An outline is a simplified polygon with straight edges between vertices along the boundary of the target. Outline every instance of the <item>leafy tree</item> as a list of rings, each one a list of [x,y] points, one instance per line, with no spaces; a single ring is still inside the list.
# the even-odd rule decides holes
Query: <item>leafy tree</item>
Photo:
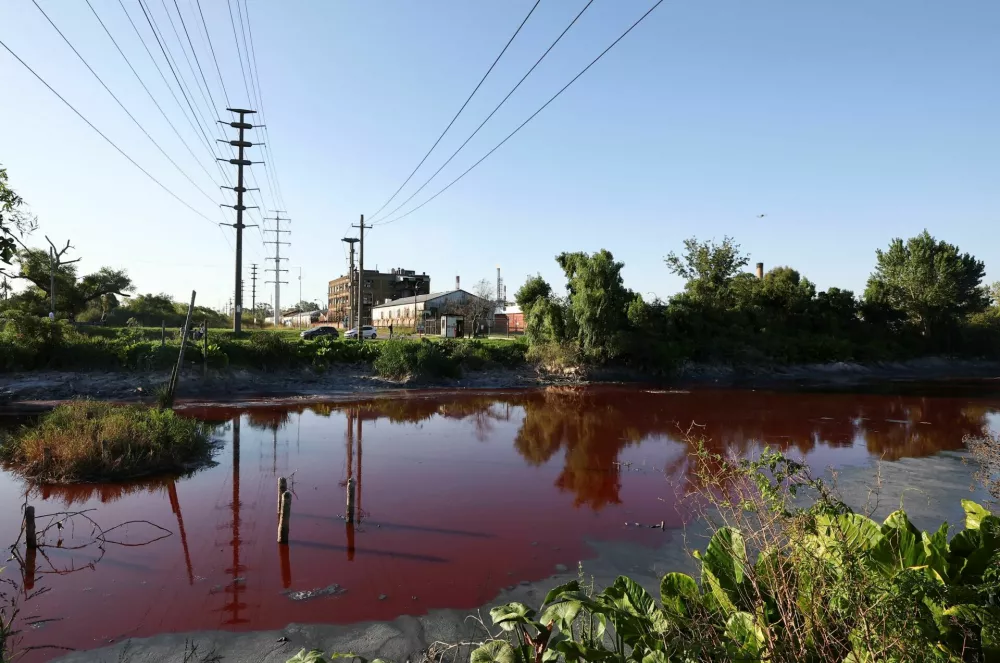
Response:
[[[55,272],[56,298],[56,310],[73,319],[92,304],[109,295],[125,297],[135,289],[125,271],[104,267],[96,272],[79,278],[75,264],[65,263],[58,266]],[[20,270],[13,278],[24,279],[31,284],[24,292],[12,297],[12,307],[43,316],[48,310],[48,301],[51,291],[50,261],[48,252],[38,249],[23,249],[15,255]]]
[[[303,300],[300,301],[292,307],[294,311],[299,312],[309,312],[319,310],[321,309],[320,305],[312,301]]]
[[[19,239],[37,227],[36,220],[23,209],[24,201],[15,191],[8,186],[8,177],[6,169],[0,167],[0,263],[11,264],[16,253],[18,244],[22,245]]]
[[[954,326],[967,315],[984,311],[990,303],[990,294],[981,284],[985,273],[985,264],[968,253],[960,253],[957,246],[936,239],[926,231],[904,242],[901,238],[893,239],[887,251],[877,250],[877,266],[868,281],[864,296],[866,302],[883,306],[899,312],[925,335],[929,337]]]
[[[515,302],[521,309],[525,316],[529,315],[532,307],[538,300],[550,298],[552,292],[552,288],[538,273],[534,276],[528,278],[515,295]]]
[[[671,272],[680,276],[686,280],[685,290],[692,296],[702,301],[728,304],[731,296],[731,287],[733,280],[748,263],[748,256],[741,253],[739,244],[727,235],[719,245],[713,241],[699,241],[694,237],[684,240],[684,252],[680,256],[672,252],[664,259]]]
[[[567,287],[571,312],[577,326],[577,338],[583,351],[601,359],[606,359],[617,355],[621,346],[621,333],[627,329],[627,310],[633,295],[624,287],[621,273],[624,263],[615,261],[610,251],[602,250],[592,254],[580,252],[559,254],[556,259],[568,279]]]

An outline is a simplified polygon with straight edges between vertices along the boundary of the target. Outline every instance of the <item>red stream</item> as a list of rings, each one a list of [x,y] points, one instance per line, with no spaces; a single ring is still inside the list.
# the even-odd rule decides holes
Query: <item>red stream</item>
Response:
[[[5,572],[19,587],[23,647],[46,645],[81,649],[168,631],[274,629],[295,622],[347,623],[422,613],[435,608],[471,609],[492,600],[506,586],[551,575],[559,563],[570,568],[592,555],[587,540],[625,540],[651,546],[664,544],[684,520],[677,500],[690,480],[684,429],[708,441],[713,450],[747,453],[765,444],[792,452],[820,468],[862,463],[872,456],[894,459],[962,448],[963,435],[982,431],[1000,400],[722,391],[674,392],[622,387],[439,395],[431,393],[349,403],[239,409],[212,407],[187,409],[186,414],[219,423],[217,465],[184,478],[166,478],[134,484],[28,488],[28,500],[40,514],[95,509],[87,514],[105,528],[130,520],[146,520],[172,532],[168,535],[141,522],[115,530],[101,552],[84,520],[45,533],[33,574],[15,559]],[[6,473],[0,476],[0,541],[16,540],[25,485]],[[290,477],[294,493],[289,546],[277,546],[277,477]],[[362,522],[353,528],[342,520],[347,477],[356,478]],[[283,593],[333,586],[347,590],[340,595],[297,601]],[[30,652],[26,660],[45,660],[63,652],[47,649]],[[666,522],[666,531],[634,526]]]

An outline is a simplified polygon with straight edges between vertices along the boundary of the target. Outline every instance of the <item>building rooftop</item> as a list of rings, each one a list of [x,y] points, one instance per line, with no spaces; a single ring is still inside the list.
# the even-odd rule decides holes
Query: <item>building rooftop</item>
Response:
[[[475,296],[463,290],[459,289],[457,290],[444,291],[420,295],[413,297],[405,297],[374,305],[373,308],[377,308],[387,306],[394,306],[406,304],[412,304],[414,301],[422,303],[459,292],[463,292],[468,295]]]

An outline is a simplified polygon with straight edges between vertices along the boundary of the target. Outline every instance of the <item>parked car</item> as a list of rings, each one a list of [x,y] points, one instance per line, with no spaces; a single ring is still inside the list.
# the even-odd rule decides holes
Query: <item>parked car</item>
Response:
[[[377,339],[377,330],[372,326],[366,325],[362,327],[362,339]],[[344,339],[357,339],[357,328],[352,328],[344,333]]]
[[[326,336],[328,337],[337,338],[339,334],[336,328],[328,326],[318,326],[305,330],[300,333],[300,337],[307,340],[315,339]]]

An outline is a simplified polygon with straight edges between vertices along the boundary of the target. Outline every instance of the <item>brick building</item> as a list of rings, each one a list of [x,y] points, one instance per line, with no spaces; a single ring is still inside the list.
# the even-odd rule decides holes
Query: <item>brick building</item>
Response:
[[[418,274],[413,270],[398,268],[384,273],[377,270],[364,270],[363,287],[364,292],[363,303],[363,324],[371,324],[371,306],[387,301],[430,293],[430,277],[424,273]],[[326,316],[328,321],[342,327],[347,325],[352,305],[357,296],[357,271],[352,279],[348,274],[328,282],[328,311]]]

